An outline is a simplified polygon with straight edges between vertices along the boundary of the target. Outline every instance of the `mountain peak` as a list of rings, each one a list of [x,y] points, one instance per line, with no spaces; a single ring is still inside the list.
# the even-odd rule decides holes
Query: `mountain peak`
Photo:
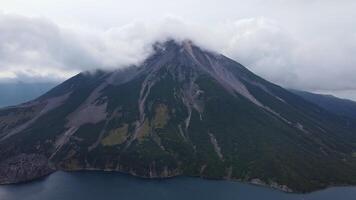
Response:
[[[173,51],[178,54],[179,53],[183,53],[193,56],[191,57],[195,57],[194,54],[195,52],[199,52],[201,54],[210,53],[212,52],[209,52],[196,45],[192,40],[186,39],[181,41],[172,39],[169,39],[169,40],[162,42],[158,42],[154,43],[153,48],[157,54],[158,51],[160,53],[165,52],[169,52]]]
[[[155,52],[143,63],[138,66],[112,72],[99,72],[88,75],[82,74],[69,79],[40,98],[25,104],[0,110],[0,183],[9,183],[32,179],[49,172],[49,168],[57,170],[97,169],[121,171],[144,177],[168,177],[182,174],[215,178],[229,178],[269,184],[284,190],[295,190],[306,191],[331,184],[343,184],[356,183],[355,159],[356,145],[355,126],[356,122],[333,115],[278,86],[258,77],[238,63],[226,57],[201,49],[189,40],[177,42],[173,40],[154,44]],[[32,176],[22,166],[34,166]]]
[[[169,40],[163,43],[156,43],[154,46],[156,50],[154,54],[149,58],[146,61],[143,69],[146,71],[145,76],[148,74],[153,74],[152,77],[159,78],[162,76],[157,74],[163,70],[164,72],[169,74],[176,79],[186,83],[195,82],[197,77],[201,75],[205,75],[210,77],[221,84],[224,88],[234,94],[238,94],[243,96],[255,104],[264,107],[257,99],[253,97],[245,86],[243,81],[251,82],[251,73],[244,67],[240,64],[224,56],[204,50],[197,46],[190,40],[177,41],[175,40]]]
[[[168,40],[161,42],[162,41],[158,41],[153,44],[154,48],[157,47],[159,49],[176,48],[182,48],[194,45],[193,41],[188,39],[183,40],[169,39]]]
[[[217,57],[216,54],[206,51],[201,48],[197,46],[190,40],[176,41],[178,40],[168,40],[164,42],[158,42],[153,45],[155,51],[153,55],[145,61],[160,61],[159,64],[165,67],[169,66],[169,62],[174,62],[174,65],[178,65],[197,69],[198,70],[202,70],[206,71],[211,64],[214,59],[215,61]]]

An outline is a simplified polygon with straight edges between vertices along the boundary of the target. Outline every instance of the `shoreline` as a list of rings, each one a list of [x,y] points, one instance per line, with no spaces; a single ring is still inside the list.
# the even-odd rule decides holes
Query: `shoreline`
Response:
[[[67,170],[63,169],[55,170],[49,173],[32,179],[13,182],[0,182],[0,186],[15,185],[28,184],[45,179],[51,175],[58,172],[72,173],[73,172],[107,172],[120,174],[125,175],[144,180],[166,180],[181,177],[193,178],[197,178],[205,180],[218,181],[227,181],[240,183],[274,190],[289,194],[298,194],[302,195],[305,194],[309,194],[320,191],[335,187],[356,187],[356,185],[346,184],[332,184],[325,187],[321,187],[318,189],[314,189],[307,192],[304,192],[293,190],[287,187],[281,187],[277,183],[269,184],[266,183],[257,178],[246,181],[240,179],[228,178],[212,178],[200,176],[189,176],[182,174],[177,174],[169,176],[164,176],[158,177],[160,176],[153,177],[145,176],[141,176],[131,172],[120,171],[113,169],[108,169],[86,168],[80,169],[73,169]]]

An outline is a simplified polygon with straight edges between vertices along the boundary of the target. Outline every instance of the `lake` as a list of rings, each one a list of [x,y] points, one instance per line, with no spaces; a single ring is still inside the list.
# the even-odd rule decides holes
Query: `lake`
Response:
[[[199,178],[179,177],[168,179],[154,180],[137,178],[132,176],[113,172],[57,172],[40,180],[21,184],[0,186],[0,200],[82,200],[135,200],[140,199],[151,200],[155,199],[170,200],[194,200],[198,199],[211,200],[215,199],[234,200],[327,200],[355,200],[356,196],[356,187],[335,187],[322,190],[308,194],[289,194],[268,188],[242,183],[230,181],[207,180]]]

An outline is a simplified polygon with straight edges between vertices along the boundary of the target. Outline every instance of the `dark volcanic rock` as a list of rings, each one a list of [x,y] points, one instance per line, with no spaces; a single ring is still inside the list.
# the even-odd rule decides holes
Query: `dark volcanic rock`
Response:
[[[181,174],[186,175],[218,179],[223,178],[253,182],[286,190],[301,191],[309,191],[335,184],[356,184],[356,127],[350,124],[356,124],[356,120],[335,115],[272,83],[258,77],[240,64],[220,54],[204,50],[187,41],[180,43],[173,41],[155,45],[155,52],[140,65],[121,70],[81,73],[64,82],[39,98],[22,105],[0,109],[0,161],[5,160],[2,165],[0,182],[5,183],[28,180],[51,172],[46,159],[57,169],[70,170],[88,169],[120,171],[143,177],[167,177]]]
[[[41,155],[33,154],[21,154],[10,158],[0,163],[0,184],[8,184],[21,182],[33,180],[33,179],[47,175],[53,172],[54,170],[48,166],[48,160],[45,156]]]

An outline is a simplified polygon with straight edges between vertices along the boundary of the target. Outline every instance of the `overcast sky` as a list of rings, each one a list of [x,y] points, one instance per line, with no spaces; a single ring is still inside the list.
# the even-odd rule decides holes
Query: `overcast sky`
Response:
[[[171,37],[181,40],[188,39],[205,48],[220,52],[238,61],[257,74],[266,79],[286,87],[333,94],[343,97],[356,99],[356,0],[251,0],[247,1],[233,0],[150,0],[103,0],[99,1],[89,0],[0,0],[0,82],[21,80],[26,82],[61,81],[81,71],[99,68],[119,68],[141,61],[152,52],[150,46],[153,42]]]

